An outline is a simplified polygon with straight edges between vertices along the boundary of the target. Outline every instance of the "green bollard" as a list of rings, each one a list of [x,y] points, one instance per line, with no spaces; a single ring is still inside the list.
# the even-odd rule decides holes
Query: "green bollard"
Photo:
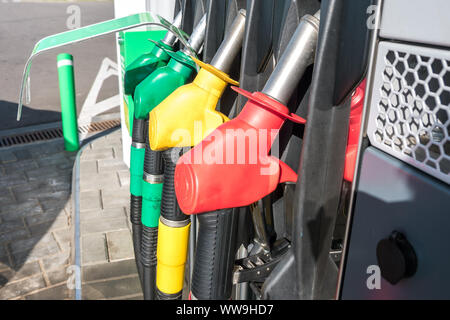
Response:
[[[75,86],[73,66],[73,56],[67,53],[62,53],[57,56],[57,62],[59,83],[61,108],[62,125],[65,149],[67,151],[77,151],[79,148],[79,142],[77,118],[76,101]]]

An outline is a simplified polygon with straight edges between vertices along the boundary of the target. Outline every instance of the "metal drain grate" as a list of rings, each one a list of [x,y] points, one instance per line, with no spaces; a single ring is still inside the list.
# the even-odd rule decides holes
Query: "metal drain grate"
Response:
[[[6,136],[0,138],[0,148],[4,147],[8,147],[12,146],[43,141],[46,141],[63,137],[63,133],[61,128],[50,128],[31,132],[12,135]],[[120,120],[107,120],[105,121],[97,122],[89,124],[90,125],[79,126],[78,131],[81,134],[87,134],[97,132],[99,132],[116,127],[120,125]]]
[[[90,125],[79,126],[78,132],[83,134],[97,132],[102,131],[116,127],[120,125],[120,120],[107,120],[105,121],[97,122],[89,124]]]

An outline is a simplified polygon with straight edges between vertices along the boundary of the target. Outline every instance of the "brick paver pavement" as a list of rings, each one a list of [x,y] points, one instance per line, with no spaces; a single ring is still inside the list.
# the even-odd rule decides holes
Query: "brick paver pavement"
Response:
[[[0,299],[75,299],[75,291],[69,289],[68,284],[75,285],[73,273],[74,269],[69,267],[75,264],[75,250],[81,256],[81,299],[142,299],[142,293],[137,274],[132,246],[131,229],[129,219],[129,170],[122,161],[122,151],[120,130],[116,130],[92,141],[81,151],[78,170],[79,174],[79,183],[78,188],[72,186],[73,170],[76,154],[65,152],[62,139],[48,142],[0,149]],[[72,192],[79,192],[79,225],[76,226],[74,199]],[[79,248],[75,247],[75,227],[80,231]]]
[[[80,194],[79,208],[80,224],[80,241],[82,284],[81,299],[142,299],[142,292],[136,270],[129,217],[129,170],[122,160],[122,150],[120,129],[116,131],[94,141],[81,152],[79,168],[80,180],[79,190]]]
[[[58,139],[50,141],[0,149],[0,299],[69,299],[73,297],[73,291],[68,289],[67,280],[70,274],[66,268],[72,263],[73,245],[73,233],[71,219],[70,199],[72,180],[72,168],[76,154],[64,151],[63,139]]]

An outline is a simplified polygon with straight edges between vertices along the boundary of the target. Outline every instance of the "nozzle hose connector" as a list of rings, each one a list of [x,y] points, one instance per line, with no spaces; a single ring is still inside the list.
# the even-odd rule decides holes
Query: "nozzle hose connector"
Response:
[[[245,30],[246,12],[243,8],[238,13],[225,37],[213,58],[210,64],[217,69],[223,72],[228,73],[235,58],[239,52],[241,48]]]
[[[195,256],[191,290],[194,297],[199,300],[227,300],[231,298],[232,284],[232,277],[234,262],[234,242],[230,239],[230,235],[236,227],[233,221],[235,221],[232,211],[234,209],[225,209],[202,214],[198,214],[198,233],[197,246]]]
[[[183,290],[184,279],[188,248],[188,244],[190,228],[189,219],[184,226],[178,225],[167,225],[168,221],[161,218],[158,229],[157,263],[156,282],[157,289],[159,293],[158,296],[159,299],[179,299]]]
[[[174,46],[172,45],[176,42],[177,38],[173,32],[169,31],[168,30],[165,36],[161,41],[165,44],[169,46]],[[182,19],[182,11],[180,10],[176,17],[175,17],[173,22],[172,25],[177,28],[179,28],[181,27]]]
[[[148,142],[148,136],[147,139],[144,162],[144,173],[142,177],[143,192],[142,193],[143,200],[142,207],[142,224],[148,227],[157,227],[159,222],[160,214],[161,199],[163,180],[163,173],[164,171],[162,158],[160,152],[157,152],[150,149]],[[156,246],[156,241],[153,245]]]
[[[300,23],[291,39],[289,43],[262,91],[265,94],[286,105],[297,85],[307,67],[313,63],[316,50],[320,21],[320,10],[314,16],[306,15],[302,17]]]
[[[188,44],[195,53],[198,53],[203,44],[206,32],[207,22],[207,16],[205,13],[198,23],[195,27],[188,41]],[[192,55],[189,49],[185,47],[180,51],[188,55]]]
[[[159,228],[157,255],[157,281],[158,299],[165,300],[170,300],[181,299],[181,295],[183,287],[185,266],[187,258],[187,252],[189,239],[190,221],[190,217],[186,216],[180,209],[176,198],[174,184],[174,175],[176,163],[183,152],[183,148],[172,148],[161,152],[164,160],[164,180],[161,204],[161,214]]]

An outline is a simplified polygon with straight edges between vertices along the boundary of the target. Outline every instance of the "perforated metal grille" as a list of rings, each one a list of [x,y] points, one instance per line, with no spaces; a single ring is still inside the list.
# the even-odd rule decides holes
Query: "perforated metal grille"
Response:
[[[450,56],[450,51],[386,42],[381,42],[379,46],[370,110],[368,133],[371,143],[388,153],[450,184]]]

